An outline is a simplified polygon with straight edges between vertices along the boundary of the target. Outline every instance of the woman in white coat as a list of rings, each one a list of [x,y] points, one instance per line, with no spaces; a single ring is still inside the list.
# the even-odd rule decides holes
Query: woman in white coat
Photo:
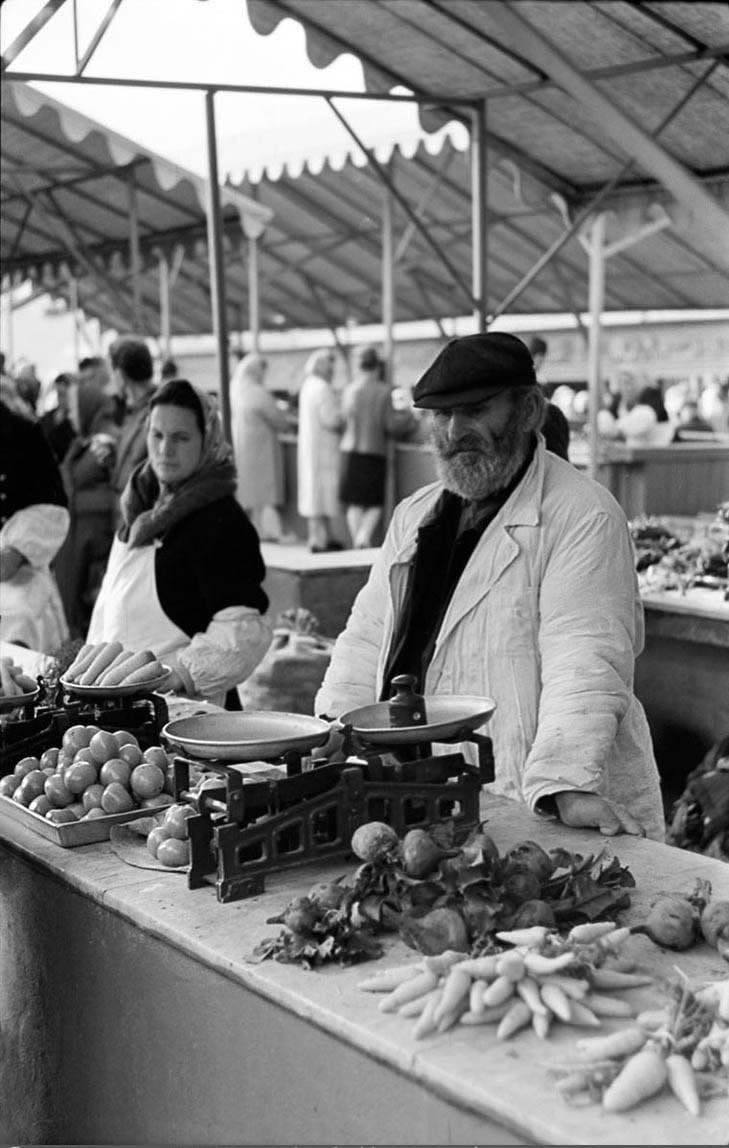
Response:
[[[340,434],[344,426],[340,404],[332,385],[334,370],[334,353],[330,351],[317,351],[309,358],[305,371],[305,378],[299,394],[299,417],[297,463],[299,513],[308,520],[308,547],[313,553],[344,549],[332,536],[332,520],[338,515],[340,507],[338,494],[340,455]]]
[[[261,355],[252,353],[245,356],[236,367],[231,382],[231,423],[233,446],[238,476],[236,494],[237,499],[255,526],[261,539],[268,541],[282,541],[282,527],[279,509],[284,500],[283,454],[278,435],[288,426],[285,413],[278,408],[272,394],[265,389],[264,382],[268,364]]]

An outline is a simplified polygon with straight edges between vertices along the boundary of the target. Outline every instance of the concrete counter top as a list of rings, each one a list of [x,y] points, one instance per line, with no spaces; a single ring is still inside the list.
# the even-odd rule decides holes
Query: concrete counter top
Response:
[[[419,959],[398,940],[387,937],[385,957],[361,966],[308,971],[271,961],[253,965],[245,960],[259,940],[277,933],[279,926],[265,924],[294,896],[303,894],[319,879],[353,873],[353,863],[313,866],[266,878],[266,891],[258,897],[227,905],[219,904],[212,887],[189,891],[184,875],[134,869],[119,859],[108,843],[65,850],[0,817],[1,856],[30,875],[30,882],[49,881],[95,906],[96,929],[118,919],[141,943],[160,942],[167,967],[176,967],[172,953],[182,954],[196,977],[223,977],[242,1007],[255,997],[259,1016],[267,1019],[254,1034],[257,1062],[270,1063],[277,1022],[287,1020],[292,1041],[294,1020],[325,1037],[326,1072],[342,1106],[356,1079],[340,1077],[352,1049],[360,1056],[361,1072],[378,1071],[378,1095],[371,1095],[358,1124],[350,1102],[346,1117],[330,1114],[320,1090],[322,1063],[299,1063],[295,1093],[306,1093],[298,1126],[286,1122],[273,1100],[279,1093],[274,1079],[267,1099],[240,1075],[240,1112],[198,1112],[199,1127],[172,1118],[166,1098],[160,1095],[157,1116],[147,1114],[146,1142],[318,1142],[352,1139],[354,1129],[370,1129],[364,1138],[379,1143],[467,1142],[585,1144],[724,1144],[729,1132],[729,1097],[710,1100],[701,1119],[693,1119],[667,1094],[625,1116],[609,1116],[596,1107],[573,1109],[557,1099],[547,1071],[548,1065],[568,1056],[582,1031],[558,1025],[544,1043],[528,1032],[505,1044],[497,1043],[493,1028],[459,1029],[416,1043],[411,1036],[413,1022],[378,1012],[377,999],[355,987],[366,971]],[[609,839],[537,819],[521,806],[489,795],[484,797],[482,813],[501,852],[527,837],[549,849],[559,844],[587,854],[606,846],[630,867],[637,883],[627,920],[635,923],[656,893],[669,888],[689,892],[698,876],[711,880],[715,897],[729,899],[729,868],[722,863],[629,836]],[[664,953],[643,937],[633,939],[655,976],[671,975],[676,964],[695,982],[727,976],[727,964],[703,943],[682,954]],[[411,1141],[385,1100],[389,1087],[401,1092],[404,1109],[412,1086],[429,1098],[416,1127],[410,1115]],[[214,1075],[224,1076],[231,1068],[226,1047],[204,1048],[202,1034],[193,1042]],[[270,1138],[263,1140],[254,1116],[261,1104],[267,1110]],[[635,1002],[645,1008],[657,999],[651,990],[634,990]],[[308,1126],[304,1111],[311,1092],[316,1099]],[[120,1142],[98,1136],[104,1113],[92,1128],[97,1142]],[[218,1022],[220,1032],[234,1020],[235,1009]],[[442,1104],[451,1115],[443,1124],[436,1107]],[[80,1142],[88,1142],[88,1125],[77,1134]],[[88,936],[89,945],[101,944],[101,937]],[[116,1109],[110,1101],[108,1120]]]

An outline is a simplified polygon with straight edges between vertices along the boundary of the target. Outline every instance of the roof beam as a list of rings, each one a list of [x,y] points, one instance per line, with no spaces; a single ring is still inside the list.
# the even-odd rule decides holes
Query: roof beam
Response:
[[[636,124],[575,68],[565,55],[546,39],[506,0],[491,0],[489,14],[507,34],[517,39],[522,49],[601,123],[605,131],[633,161],[651,172],[683,205],[700,226],[702,246],[729,263],[729,215],[713,197],[708,194],[688,170],[655,142],[653,138]]]
[[[605,66],[584,71],[581,75],[592,81],[596,81],[635,75],[640,75],[653,71],[716,59],[725,64],[729,58],[729,42],[718,46],[698,48],[680,53],[646,58],[628,63]],[[496,99],[540,92],[558,86],[550,77],[545,80],[527,81],[490,90],[488,94],[489,103]]]
[[[28,45],[63,4],[65,0],[46,0],[45,5],[29,22],[23,30],[11,44],[3,55],[0,69],[3,73],[9,66]]]
[[[123,0],[111,0],[111,4],[104,15],[99,25],[86,50],[78,61],[77,68],[77,74],[80,75],[84,72],[113,19],[122,1]]]

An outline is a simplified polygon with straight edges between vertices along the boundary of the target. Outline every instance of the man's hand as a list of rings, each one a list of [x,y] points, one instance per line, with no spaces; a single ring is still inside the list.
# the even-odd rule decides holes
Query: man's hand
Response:
[[[316,747],[311,751],[312,758],[319,760],[325,760],[331,762],[340,762],[345,760],[343,750],[344,738],[341,725],[335,720],[331,720],[329,735],[326,742],[322,746]],[[325,717],[324,720],[330,720]]]
[[[0,547],[0,582],[8,581],[13,578],[21,567],[26,561],[24,555],[14,547],[8,545]]]
[[[622,806],[594,793],[575,791],[561,791],[553,795],[557,807],[559,818],[565,825],[576,828],[598,828],[601,833],[612,836],[624,833],[641,836],[645,836],[645,831],[638,821]]]

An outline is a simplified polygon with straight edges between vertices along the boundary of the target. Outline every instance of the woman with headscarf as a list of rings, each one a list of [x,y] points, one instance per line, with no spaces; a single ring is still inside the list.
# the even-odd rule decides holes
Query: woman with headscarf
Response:
[[[121,502],[122,524],[115,537],[106,574],[95,606],[87,638],[88,643],[117,640],[129,649],[150,650],[173,671],[165,689],[240,709],[236,686],[247,678],[269,647],[273,632],[264,616],[269,601],[261,586],[265,573],[256,531],[235,498],[236,474],[231,449],[224,437],[221,422],[212,400],[186,380],[176,379],[161,386],[151,398],[147,424],[147,458],[135,468],[123,492]]]
[[[299,395],[298,405],[299,419],[297,456],[298,506],[299,514],[307,519],[309,550],[314,553],[343,549],[343,545],[332,537],[332,521],[339,513],[340,507],[338,494],[339,474],[339,439],[343,424],[339,401],[332,385],[334,370],[334,355],[332,351],[316,351],[307,361],[304,380]]]
[[[247,354],[238,364],[231,380],[231,423],[233,447],[238,477],[237,498],[256,528],[261,539],[269,541],[282,541],[282,527],[279,508],[284,499],[282,447],[278,436],[288,425],[286,414],[277,407],[274,397],[265,389],[264,380],[267,369],[267,361],[257,353]]]

